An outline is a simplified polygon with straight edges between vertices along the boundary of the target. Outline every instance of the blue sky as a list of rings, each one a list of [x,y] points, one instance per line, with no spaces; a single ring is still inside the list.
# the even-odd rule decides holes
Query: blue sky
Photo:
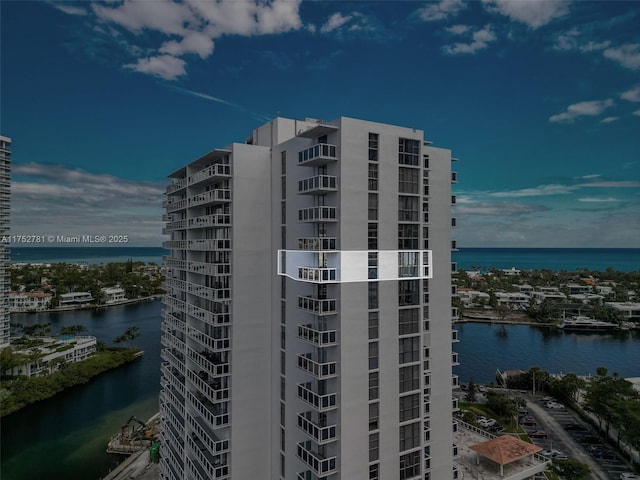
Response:
[[[161,245],[161,204],[167,174],[213,148],[244,140],[255,127],[275,116],[333,119],[341,115],[419,128],[434,145],[452,148],[459,174],[456,236],[460,247],[640,247],[640,2],[589,2],[504,0],[417,2],[251,2],[159,1],[92,2],[1,2],[1,132],[13,138],[12,234],[128,234],[131,245]]]

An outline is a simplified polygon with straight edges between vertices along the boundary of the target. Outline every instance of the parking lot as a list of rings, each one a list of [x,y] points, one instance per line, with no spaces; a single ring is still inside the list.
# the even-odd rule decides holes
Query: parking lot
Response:
[[[523,425],[528,432],[538,432],[538,438],[532,438],[533,442],[557,458],[568,457],[590,465],[592,469],[592,478],[604,480],[619,480],[621,472],[632,472],[612,448],[604,443],[592,427],[582,421],[571,412],[559,407],[546,408],[540,398],[534,398],[530,395],[523,395],[527,402],[527,413],[519,417],[530,425]],[[535,419],[535,425],[531,422]]]

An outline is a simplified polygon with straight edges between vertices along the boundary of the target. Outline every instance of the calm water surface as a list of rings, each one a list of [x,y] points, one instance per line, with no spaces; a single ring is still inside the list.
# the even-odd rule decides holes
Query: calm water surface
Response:
[[[604,366],[611,372],[616,372],[625,377],[640,377],[640,331],[611,334],[566,333],[552,327],[538,327],[522,325],[496,325],[476,323],[459,323],[453,327],[458,330],[460,342],[453,345],[453,350],[459,353],[460,366],[454,367],[454,373],[458,374],[462,383],[472,379],[476,382],[486,383],[495,382],[496,369],[504,370],[520,368],[526,371],[534,365],[552,373],[575,373],[579,375],[595,375],[597,367]]]
[[[55,332],[63,325],[85,324],[89,333],[108,343],[130,326],[137,325],[143,334],[131,344],[144,348],[144,356],[130,364],[97,377],[87,384],[67,390],[52,398],[33,405],[2,419],[1,428],[1,462],[0,479],[5,480],[31,480],[35,479],[60,480],[81,479],[91,480],[101,478],[123,458],[105,453],[109,438],[133,415],[145,421],[158,410],[160,350],[160,300],[127,306],[120,306],[94,311],[90,310],[50,314],[12,315],[11,321],[29,324],[51,321]]]

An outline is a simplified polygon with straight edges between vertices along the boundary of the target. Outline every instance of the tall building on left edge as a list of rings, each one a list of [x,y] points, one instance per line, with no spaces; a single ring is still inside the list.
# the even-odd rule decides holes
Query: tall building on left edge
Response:
[[[0,135],[0,237],[6,237],[9,233],[10,217],[10,173],[11,139]],[[0,240],[0,349],[9,345],[10,331],[10,326],[8,296],[10,288],[8,250],[6,242]]]

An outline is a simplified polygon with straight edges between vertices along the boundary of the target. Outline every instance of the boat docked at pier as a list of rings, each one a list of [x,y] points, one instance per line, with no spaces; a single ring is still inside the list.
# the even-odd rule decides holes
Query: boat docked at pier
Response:
[[[558,327],[565,331],[590,332],[611,332],[616,330],[619,328],[617,324],[594,319],[584,316],[576,316],[569,318],[565,318],[562,323]]]

